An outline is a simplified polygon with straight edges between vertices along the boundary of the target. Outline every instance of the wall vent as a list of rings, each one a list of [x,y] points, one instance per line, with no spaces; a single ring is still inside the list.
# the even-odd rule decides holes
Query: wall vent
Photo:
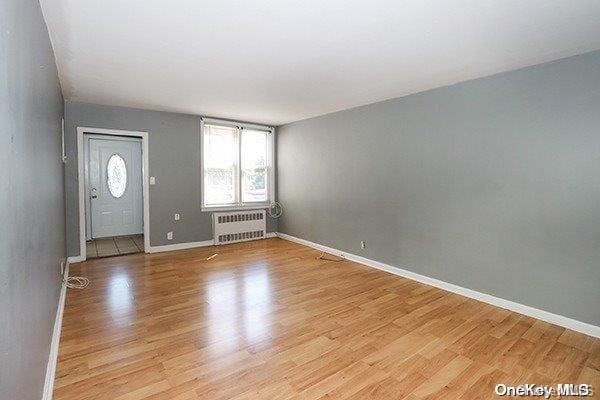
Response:
[[[214,245],[220,244],[240,242],[266,238],[266,212],[263,210],[253,210],[251,211],[225,212],[221,213],[213,213],[213,221]]]

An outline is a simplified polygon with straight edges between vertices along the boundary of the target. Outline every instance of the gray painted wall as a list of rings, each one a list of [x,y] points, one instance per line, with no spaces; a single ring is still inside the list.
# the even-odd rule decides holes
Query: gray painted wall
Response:
[[[76,102],[65,101],[65,128],[67,157],[66,172],[67,238],[69,256],[79,256],[79,216],[77,162],[77,126],[86,127],[141,131],[147,131],[149,138],[149,176],[156,177],[156,185],[149,186],[151,246],[212,240],[211,213],[201,211],[200,140],[200,117],[198,116]],[[267,222],[268,232],[277,231],[276,221],[269,218]],[[166,240],[166,233],[173,230],[174,240]],[[180,221],[175,221],[173,215],[178,212],[182,215]]]
[[[278,231],[452,283],[600,326],[600,89],[600,51],[560,61],[472,81],[289,124],[278,128],[278,194],[285,210]],[[360,240],[365,240],[368,248],[360,250]]]
[[[60,291],[60,263],[65,257],[65,226],[63,172],[61,157],[61,122],[63,104],[54,57],[38,0],[7,0],[0,3],[0,294],[0,399],[37,400],[41,398]]]

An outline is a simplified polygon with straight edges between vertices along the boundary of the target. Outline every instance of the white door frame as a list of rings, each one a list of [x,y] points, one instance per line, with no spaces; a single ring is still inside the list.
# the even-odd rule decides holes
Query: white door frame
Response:
[[[77,127],[77,144],[78,166],[79,227],[80,249],[80,253],[79,257],[73,257],[79,261],[86,261],[86,212],[85,189],[84,156],[84,133],[106,135],[123,136],[140,137],[142,140],[142,176],[143,198],[143,218],[144,240],[144,251],[148,252],[150,248],[149,198],[149,178],[148,173],[149,169],[148,132],[108,129],[85,127]]]

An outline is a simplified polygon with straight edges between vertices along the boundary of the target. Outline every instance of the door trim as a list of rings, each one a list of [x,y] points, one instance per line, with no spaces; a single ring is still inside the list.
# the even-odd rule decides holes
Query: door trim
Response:
[[[80,250],[79,261],[86,261],[86,213],[85,190],[84,156],[83,152],[84,148],[84,133],[119,136],[125,136],[138,137],[142,139],[142,181],[143,215],[144,247],[144,252],[148,252],[150,248],[149,197],[149,157],[148,132],[142,131],[133,131],[109,129],[86,127],[77,127],[77,145],[78,167],[78,192],[79,214],[79,228]]]

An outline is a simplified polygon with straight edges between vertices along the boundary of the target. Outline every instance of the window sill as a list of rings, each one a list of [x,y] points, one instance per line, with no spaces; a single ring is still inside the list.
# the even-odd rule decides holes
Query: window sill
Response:
[[[258,204],[237,205],[227,206],[205,206],[201,207],[201,212],[208,212],[229,211],[241,211],[248,210],[265,209],[270,207],[270,203],[260,203]]]

